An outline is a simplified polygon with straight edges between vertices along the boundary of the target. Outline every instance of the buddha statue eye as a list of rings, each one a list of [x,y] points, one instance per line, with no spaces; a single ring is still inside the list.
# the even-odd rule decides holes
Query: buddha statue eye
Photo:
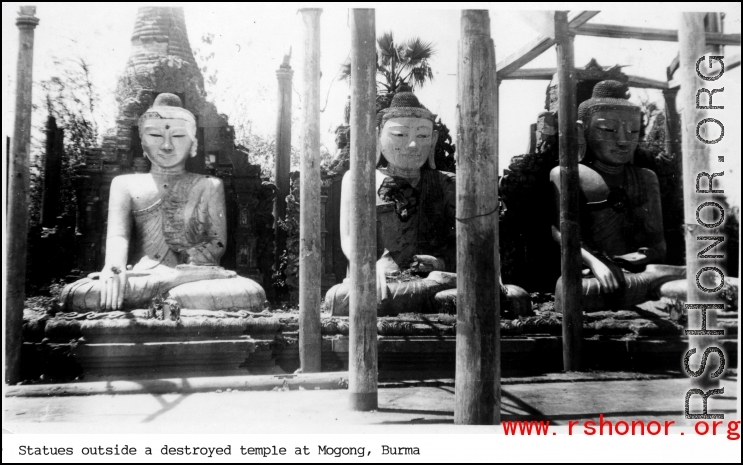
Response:
[[[147,134],[151,137],[163,137],[162,134],[156,133],[149,133],[151,134]]]
[[[599,129],[606,132],[612,133],[616,133],[617,131],[616,129],[605,127],[600,127]]]
[[[416,137],[420,139],[425,139],[429,137],[429,135],[425,134],[420,134]]]

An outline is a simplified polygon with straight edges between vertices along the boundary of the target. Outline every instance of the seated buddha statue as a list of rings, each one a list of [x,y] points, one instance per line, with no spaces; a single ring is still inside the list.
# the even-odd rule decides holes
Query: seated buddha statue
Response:
[[[154,297],[174,299],[181,308],[206,310],[243,309],[261,309],[265,299],[265,292],[257,283],[218,266],[227,242],[224,189],[221,179],[212,176],[189,173],[185,169],[187,159],[196,155],[196,120],[192,113],[183,108],[179,97],[172,94],[159,94],[152,107],[139,118],[138,125],[145,156],[152,162],[149,173],[120,175],[113,179],[110,191],[105,261],[103,269],[65,287],[59,299],[63,311],[87,312],[148,308]]]
[[[420,103],[409,87],[402,85],[392,99],[390,106],[377,113],[377,147],[378,167],[376,171],[377,241],[377,300],[379,316],[394,315],[404,312],[435,313],[442,310],[446,303],[456,304],[456,234],[455,229],[456,195],[455,174],[436,170],[434,156],[438,135],[434,128],[435,116]],[[345,255],[350,258],[350,201],[352,194],[351,176],[348,171],[342,180],[340,226],[341,246]],[[325,299],[326,307],[336,316],[348,316],[350,284],[347,280],[329,289]],[[526,312],[531,310],[529,295],[521,289],[514,286],[502,286],[502,290]]]
[[[633,156],[638,145],[642,119],[640,108],[628,101],[626,86],[618,81],[607,80],[596,84],[591,98],[579,105],[577,129],[580,151],[579,177],[581,253],[584,269],[582,283],[583,311],[625,309],[643,302],[658,299],[671,291],[686,288],[686,267],[663,265],[666,254],[660,191],[658,178],[652,170],[633,166]],[[556,205],[553,238],[560,243],[559,219],[560,167],[555,167],[550,174]],[[561,309],[561,295],[562,279],[557,281],[556,308]]]

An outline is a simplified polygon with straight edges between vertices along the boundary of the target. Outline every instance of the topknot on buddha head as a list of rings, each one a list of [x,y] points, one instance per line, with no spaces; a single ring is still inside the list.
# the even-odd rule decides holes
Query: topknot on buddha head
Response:
[[[195,156],[197,151],[197,141],[196,134],[197,128],[195,116],[188,110],[183,107],[180,97],[171,93],[161,93],[155,99],[152,106],[139,117],[138,124],[141,139],[143,135],[144,124],[147,120],[154,119],[171,119],[182,120],[186,122],[186,130],[192,142],[191,151],[191,156]]]
[[[584,155],[590,154],[599,161],[613,165],[622,165],[632,160],[639,141],[642,119],[640,107],[630,102],[627,86],[619,81],[611,80],[598,82],[594,87],[591,98],[581,103],[578,110],[578,133],[579,159],[583,159]]]
[[[377,113],[377,127],[380,132],[385,123],[392,118],[411,117],[424,119],[435,123],[436,115],[432,113],[424,106],[420,103],[418,99],[413,93],[411,87],[406,84],[401,84],[393,97],[389,107],[382,110]]]
[[[578,119],[586,123],[588,118],[593,112],[601,110],[635,111],[640,114],[640,107],[629,102],[629,93],[626,84],[620,82],[615,80],[606,80],[598,83],[594,86],[591,98],[581,103],[578,110]]]

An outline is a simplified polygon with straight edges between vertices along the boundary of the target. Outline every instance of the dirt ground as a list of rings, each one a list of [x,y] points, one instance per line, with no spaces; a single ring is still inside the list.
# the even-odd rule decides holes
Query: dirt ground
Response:
[[[351,412],[348,407],[348,390],[228,391],[194,393],[27,397],[9,397],[3,400],[4,428],[13,433],[135,433],[162,432],[165,426],[169,433],[338,433],[383,432],[418,433],[453,432],[455,387],[444,384],[437,386],[400,387],[379,389],[379,409],[372,412]],[[502,419],[549,419],[553,425],[567,425],[569,420],[598,419],[600,413],[610,420],[650,419],[673,420],[679,425],[691,423],[683,418],[684,397],[691,386],[689,378],[618,380],[588,380],[585,376],[579,379],[559,378],[546,382],[511,382],[502,386]],[[709,397],[709,413],[725,413],[726,419],[737,417],[736,407],[739,390],[737,376],[720,381],[725,394]],[[691,401],[692,412],[701,410],[701,399]]]

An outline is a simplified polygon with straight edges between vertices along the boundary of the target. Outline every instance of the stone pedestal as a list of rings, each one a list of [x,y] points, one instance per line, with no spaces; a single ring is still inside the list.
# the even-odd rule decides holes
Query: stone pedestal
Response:
[[[261,314],[215,312],[183,310],[181,319],[176,322],[143,317],[147,310],[136,310],[131,312],[102,313],[98,319],[86,319],[83,315],[65,314],[47,321],[44,330],[44,337],[53,343],[72,340],[77,340],[71,346],[70,354],[81,367],[85,376],[110,376],[134,378],[235,375],[242,374],[262,374],[280,372],[274,361],[273,342],[282,325],[278,319]]]
[[[72,350],[72,354],[83,368],[85,374],[92,376],[141,377],[168,377],[193,375],[206,376],[229,374],[244,374],[245,370],[240,368],[255,350],[255,342],[244,336],[235,340],[159,342],[102,343],[98,344],[80,343]]]

